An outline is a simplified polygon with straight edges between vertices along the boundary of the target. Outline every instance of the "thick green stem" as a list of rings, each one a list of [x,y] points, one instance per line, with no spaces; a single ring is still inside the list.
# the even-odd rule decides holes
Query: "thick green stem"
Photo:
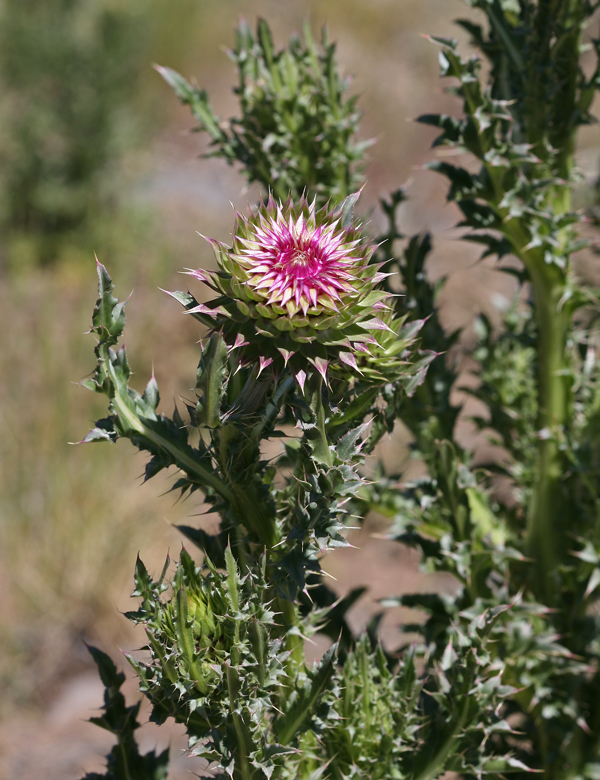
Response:
[[[236,402],[238,416],[253,418],[258,415],[258,421],[247,431],[233,425],[223,426],[218,432],[218,447],[220,464],[222,472],[227,475],[231,490],[235,498],[235,508],[247,528],[257,537],[261,544],[270,549],[279,541],[277,526],[272,507],[265,502],[259,482],[253,473],[260,458],[260,442],[271,429],[289,393],[294,385],[293,377],[288,376],[276,387],[272,398],[265,403],[266,396],[271,387],[270,380],[259,381],[255,371]],[[237,449],[231,445],[243,438],[246,443]],[[246,475],[240,482],[238,475]]]
[[[278,607],[281,612],[281,619],[286,635],[285,641],[287,649],[290,653],[287,663],[288,676],[292,679],[294,679],[298,670],[304,663],[304,641],[301,635],[295,633],[290,633],[290,629],[298,627],[298,617],[294,603],[282,597],[278,597]]]
[[[333,461],[325,424],[326,415],[322,395],[323,381],[320,375],[316,380],[314,387],[311,407],[315,416],[315,422],[314,427],[307,432],[307,439],[309,440],[312,451],[313,457],[319,464],[329,467],[333,466]]]
[[[552,600],[552,579],[558,565],[564,556],[566,534],[568,530],[566,519],[566,505],[561,484],[565,470],[564,457],[560,450],[557,433],[568,421],[570,405],[570,389],[566,348],[569,318],[560,301],[564,291],[564,282],[559,268],[553,273],[553,267],[544,267],[538,275],[532,274],[537,328],[538,390],[539,403],[537,425],[539,436],[536,476],[527,521],[526,552],[536,563],[534,569],[539,593],[547,603]]]
[[[533,290],[534,312],[537,328],[537,362],[538,412],[536,427],[539,434],[536,473],[527,519],[526,553],[534,562],[531,583],[538,597],[548,604],[553,600],[553,578],[558,565],[564,556],[568,524],[566,520],[567,507],[561,486],[566,466],[559,444],[559,433],[568,423],[571,409],[569,367],[566,351],[570,320],[570,312],[562,300],[565,290],[567,272],[556,263],[548,264],[538,247],[528,248],[530,233],[515,219],[504,224],[504,231],[527,269]],[[549,204],[557,214],[568,210],[570,206],[570,189],[561,186]],[[562,241],[569,240],[566,234]]]
[[[122,763],[120,767],[124,773],[124,780],[132,780],[132,777],[129,766],[128,757],[127,747],[122,742],[119,746],[122,759]]]
[[[251,429],[249,435],[247,432],[248,441],[242,453],[242,458],[249,461],[252,455],[252,448],[258,446],[266,433],[270,430],[281,410],[286,400],[289,393],[293,390],[295,383],[294,378],[290,375],[281,381],[275,391],[271,400],[266,404],[265,408],[258,421]]]
[[[230,704],[231,716],[236,734],[237,740],[235,752],[235,760],[233,777],[237,780],[252,780],[254,774],[250,763],[249,752],[252,744],[248,744],[248,729],[240,713],[237,701],[239,694],[239,678],[237,669],[232,666],[226,666],[226,678],[230,700]]]

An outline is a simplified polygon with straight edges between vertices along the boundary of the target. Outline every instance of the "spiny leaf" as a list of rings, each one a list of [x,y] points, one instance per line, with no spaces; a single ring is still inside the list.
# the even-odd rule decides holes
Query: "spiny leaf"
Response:
[[[335,658],[338,644],[334,644],[324,655],[320,662],[315,665],[315,669],[308,676],[308,680],[302,689],[298,690],[295,701],[287,711],[276,719],[274,727],[281,744],[290,744],[292,740],[298,733],[312,713],[314,707],[328,685],[335,671]]]
[[[226,343],[219,333],[214,333],[211,337],[208,344],[203,351],[197,374],[196,388],[201,391],[201,396],[196,408],[196,420],[199,427],[216,428],[220,423],[220,409],[222,400],[226,391],[225,376],[226,376],[228,355]]]
[[[349,228],[352,226],[354,219],[353,212],[354,214],[354,207],[360,196],[360,190],[346,197],[336,210],[336,214],[340,215],[342,228]]]
[[[227,575],[228,594],[234,613],[238,613],[240,604],[239,599],[239,575],[236,563],[232,553],[230,545],[228,545],[225,551],[225,560]]]
[[[112,294],[114,285],[106,269],[101,263],[97,261],[98,289],[98,299],[93,314],[93,331],[97,334],[105,349],[117,343],[119,337],[122,333],[125,323],[125,302],[119,302]]]
[[[336,454],[343,463],[351,460],[353,456],[360,452],[360,446],[356,446],[356,442],[360,440],[362,436],[369,426],[368,422],[349,432],[343,436],[335,447]]]

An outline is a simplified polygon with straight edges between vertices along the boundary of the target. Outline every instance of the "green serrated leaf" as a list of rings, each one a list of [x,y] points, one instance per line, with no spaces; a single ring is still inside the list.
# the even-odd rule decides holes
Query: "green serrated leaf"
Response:
[[[225,551],[225,560],[227,575],[227,590],[229,599],[235,614],[239,611],[240,602],[239,601],[239,575],[236,563],[232,553],[230,545],[228,545]]]
[[[198,367],[196,387],[201,393],[201,397],[196,407],[196,419],[199,427],[216,428],[220,423],[220,409],[222,400],[226,391],[227,362],[228,358],[227,346],[221,334],[215,332],[211,337],[207,346],[204,350]]]
[[[328,421],[327,425],[328,429],[333,429],[356,420],[364,419],[365,414],[369,411],[381,391],[378,387],[371,387],[352,400],[343,413],[334,416]]]
[[[122,672],[118,672],[116,666],[110,657],[105,653],[94,646],[88,645],[87,648],[91,655],[98,669],[99,674],[103,684],[109,691],[113,693],[119,690],[125,681],[125,676]]]
[[[106,269],[101,263],[97,261],[98,289],[98,299],[93,314],[93,330],[99,337],[102,345],[107,348],[117,343],[119,337],[122,333],[125,323],[125,303],[120,303],[112,294],[114,284]]]
[[[368,428],[371,423],[366,423],[350,431],[342,437],[335,447],[335,451],[339,459],[344,462],[350,461],[353,455],[355,455],[360,452],[360,447],[356,443],[361,440],[361,437]]]
[[[309,718],[320,697],[326,689],[335,671],[335,659],[337,651],[337,644],[334,644],[324,655],[319,663],[315,667],[303,689],[299,690],[297,697],[290,709],[276,719],[274,726],[280,744],[290,744],[292,740]]]
[[[227,538],[225,534],[210,535],[204,530],[185,525],[178,525],[177,528],[183,535],[197,546],[200,550],[204,552],[217,568],[225,568],[225,551]]]
[[[348,229],[354,224],[354,207],[360,196],[360,191],[347,196],[344,200],[336,209],[335,214],[340,217],[342,227]]]

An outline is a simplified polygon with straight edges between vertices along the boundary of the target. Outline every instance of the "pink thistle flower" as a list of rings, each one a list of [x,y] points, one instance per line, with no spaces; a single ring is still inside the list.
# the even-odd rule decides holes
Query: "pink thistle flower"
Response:
[[[340,227],[340,218],[325,226],[316,224],[313,208],[309,210],[308,220],[302,210],[296,218],[292,213],[286,220],[280,207],[275,214],[270,214],[257,226],[251,237],[235,237],[232,259],[248,273],[247,286],[278,314],[284,311],[291,318],[300,311],[305,315],[313,316],[326,312],[339,312],[338,304],[343,306],[346,299],[356,295],[357,271],[361,271],[366,261],[364,253],[353,254],[361,244],[360,239],[348,240],[348,231]]]
[[[386,359],[382,359],[381,344],[394,338],[402,323],[393,316],[387,293],[376,287],[385,276],[370,260],[375,249],[352,220],[352,207],[357,198],[355,193],[334,210],[318,209],[303,198],[298,202],[276,203],[272,197],[247,217],[237,214],[231,247],[209,238],[219,266],[219,271],[193,270],[187,272],[217,292],[217,297],[205,304],[199,304],[189,295],[185,304],[188,311],[215,331],[221,331],[230,349],[243,365],[256,365],[259,373],[270,370],[278,374],[289,369],[302,389],[309,375],[319,375],[327,382],[329,373],[349,375],[380,384],[393,378],[405,363],[399,359],[400,350],[385,348]]]

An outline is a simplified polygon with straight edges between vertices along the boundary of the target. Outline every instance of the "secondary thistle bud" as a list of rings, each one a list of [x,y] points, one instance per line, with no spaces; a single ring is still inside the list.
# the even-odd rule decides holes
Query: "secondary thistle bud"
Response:
[[[219,266],[219,271],[191,270],[190,274],[209,285],[219,296],[212,301],[187,309],[222,333],[229,350],[239,350],[241,363],[258,365],[259,373],[269,366],[280,372],[288,365],[302,388],[308,374],[316,370],[325,380],[329,371],[353,374],[378,383],[390,380],[401,364],[400,360],[393,361],[391,375],[389,359],[378,372],[375,356],[379,346],[378,336],[387,331],[396,333],[401,323],[393,318],[386,299],[390,296],[375,287],[384,277],[377,266],[369,263],[375,248],[351,221],[351,207],[358,197],[354,194],[335,210],[318,209],[303,198],[297,202],[277,203],[272,197],[247,217],[237,214],[231,247],[209,238]],[[367,372],[361,371],[361,364],[370,366]]]
[[[188,614],[195,636],[195,640],[198,647],[207,648],[211,646],[220,636],[220,627],[217,626],[210,602],[206,598],[200,589],[193,592],[186,592],[187,600]]]

